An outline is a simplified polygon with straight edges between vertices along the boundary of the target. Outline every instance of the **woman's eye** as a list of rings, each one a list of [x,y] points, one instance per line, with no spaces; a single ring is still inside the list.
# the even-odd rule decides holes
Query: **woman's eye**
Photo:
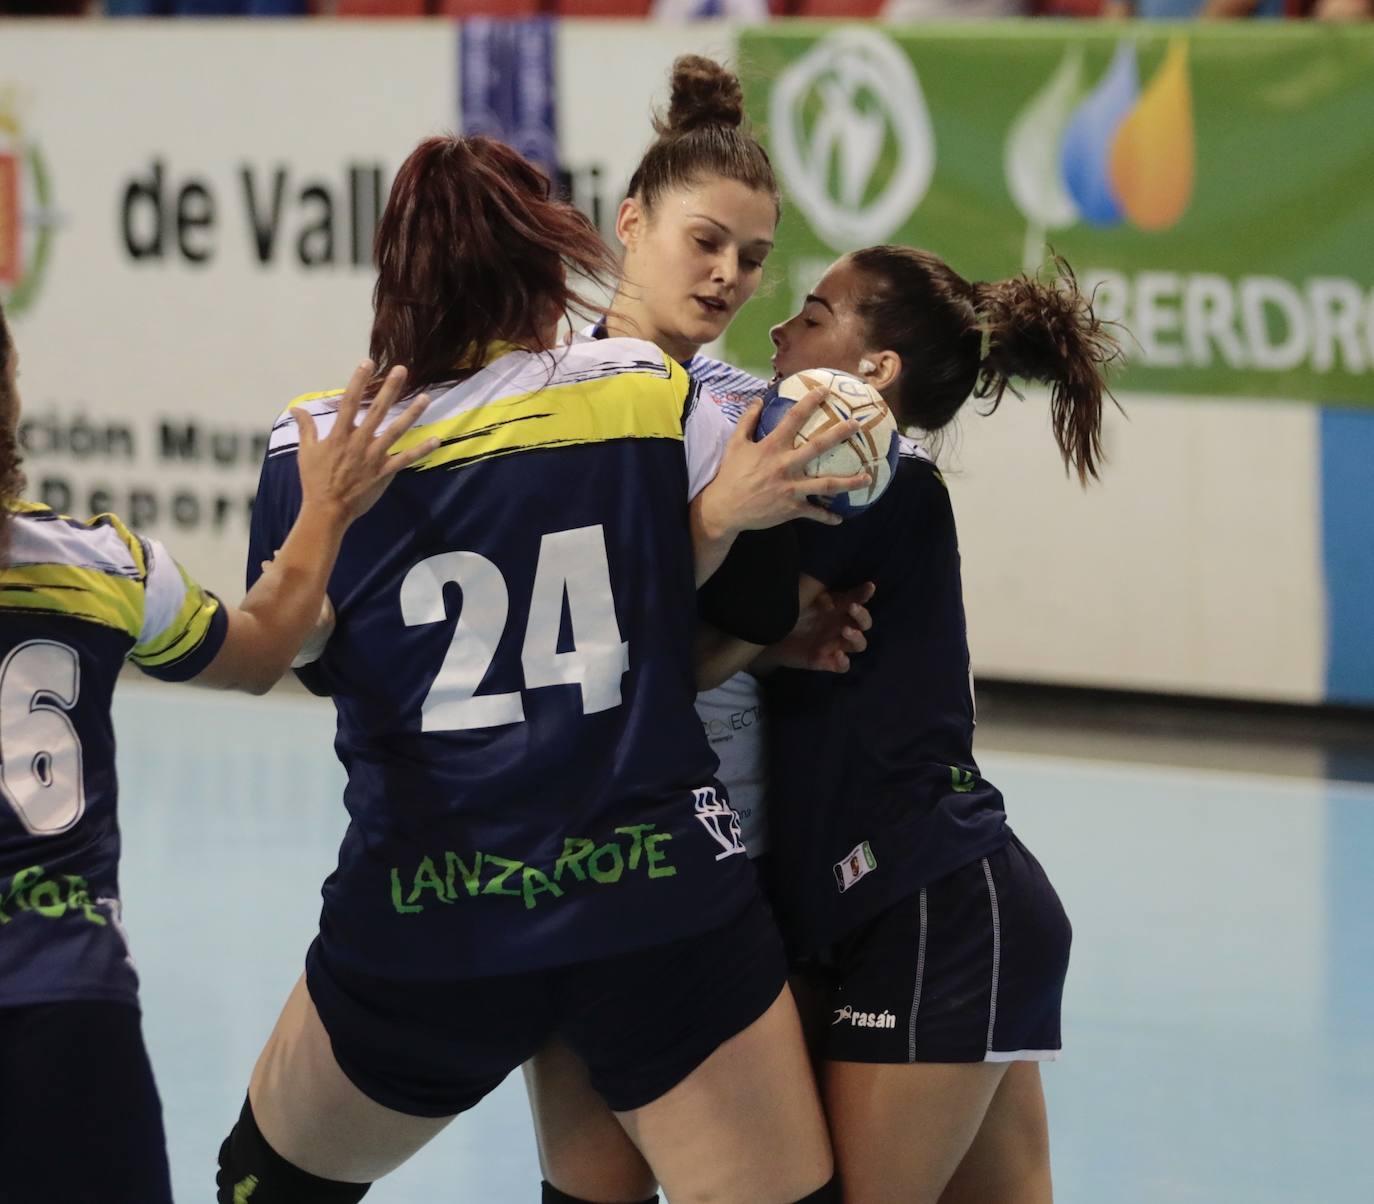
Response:
[[[696,237],[694,240],[700,249],[707,252],[713,252],[716,248],[714,243],[706,239]]]
[[[741,261],[743,266],[750,271],[757,271],[762,269],[764,263],[760,260],[746,258]]]
[[[817,320],[807,317],[802,317],[803,325],[808,328],[814,328],[819,326],[820,324]]]

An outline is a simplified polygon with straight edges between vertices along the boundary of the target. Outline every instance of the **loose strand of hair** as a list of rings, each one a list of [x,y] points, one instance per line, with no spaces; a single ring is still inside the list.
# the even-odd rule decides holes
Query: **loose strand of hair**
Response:
[[[1095,315],[1092,297],[1082,293],[1070,264],[1055,253],[1049,263],[1049,279],[1037,279],[1023,274],[1001,282],[972,286],[978,329],[989,343],[973,395],[989,402],[984,414],[994,413],[1008,391],[1023,400],[1012,378],[1035,381],[1049,386],[1051,428],[1065,465],[1085,487],[1090,479],[1099,479],[1104,452],[1101,436],[1105,397],[1122,409],[1107,383],[1108,369],[1123,356],[1110,324]]]

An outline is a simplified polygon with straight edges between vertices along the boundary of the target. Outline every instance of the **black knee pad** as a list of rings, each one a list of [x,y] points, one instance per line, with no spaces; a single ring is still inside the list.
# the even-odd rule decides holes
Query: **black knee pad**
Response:
[[[841,1204],[842,1197],[838,1175],[836,1175],[825,1185],[797,1201],[796,1204]]]
[[[595,1202],[586,1201],[579,1197],[575,1197],[563,1192],[547,1181],[543,1181],[541,1198],[542,1204],[595,1204]],[[659,1197],[656,1193],[640,1204],[657,1204]]]
[[[216,1199],[219,1204],[355,1204],[364,1197],[371,1185],[328,1180],[310,1174],[288,1162],[272,1149],[259,1130],[249,1102],[246,1098],[238,1121],[220,1148]]]

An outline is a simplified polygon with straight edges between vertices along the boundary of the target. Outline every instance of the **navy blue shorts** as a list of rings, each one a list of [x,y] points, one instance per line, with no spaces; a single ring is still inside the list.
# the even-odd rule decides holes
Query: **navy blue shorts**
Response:
[[[367,978],[328,962],[316,940],[307,956],[307,985],[341,1069],[364,1094],[385,1107],[415,1116],[448,1117],[471,1108],[556,1034],[587,1063],[593,1085],[614,1111],[631,1111],[657,1099],[695,1070],[715,1049],[758,1019],[778,997],[787,981],[784,951],[767,905],[758,896],[741,916],[720,930],[628,954],[531,973],[478,979],[405,982]]]
[[[1059,898],[1040,864],[1014,835],[1005,846],[906,897],[796,969],[807,984],[826,998],[830,1012],[821,1052],[830,1060],[878,1063],[958,1063],[1056,1059],[1061,1048],[1060,1015],[1072,930]]]
[[[160,1102],[142,1036],[139,1009],[132,1004],[97,1000],[0,1007],[0,1201],[108,1204],[127,1201],[142,1204],[171,1204],[172,1199]]]

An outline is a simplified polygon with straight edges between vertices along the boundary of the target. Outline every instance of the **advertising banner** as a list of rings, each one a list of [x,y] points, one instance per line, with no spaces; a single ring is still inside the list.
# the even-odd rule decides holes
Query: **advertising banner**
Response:
[[[933,249],[970,280],[999,279],[1041,265],[1052,247],[1097,294],[1097,312],[1128,327],[1130,364],[1119,383],[1125,390],[1374,405],[1374,30],[1216,23],[1192,25],[1046,22],[979,26],[774,25],[740,34],[748,102],[778,168],[787,204],[775,260],[781,286],[749,307],[729,335],[735,358],[758,369],[768,353],[767,328],[787,315],[833,257],[861,246],[894,241]]]
[[[0,288],[21,357],[22,435],[29,496],[81,517],[110,509],[169,545],[190,571],[231,599],[241,596],[248,516],[269,426],[294,395],[339,384],[368,350],[374,229],[395,170],[419,138],[457,125],[456,33],[442,25],[369,26],[365,31],[227,23],[207,28],[93,22],[5,27],[0,42]]]
[[[269,425],[295,395],[340,384],[368,348],[373,280],[372,239],[395,171],[420,138],[447,131],[481,132],[507,140],[544,165],[610,236],[625,184],[651,134],[650,104],[664,101],[672,58],[690,48],[731,56],[735,31],[707,23],[673,30],[651,23],[559,23],[543,19],[512,22],[50,24],[0,23],[0,292],[22,357],[23,441],[30,496],[78,516],[111,510],[168,544],[192,572],[231,599],[241,595],[249,511]]]
[[[241,595],[249,511],[269,425],[295,395],[337,386],[369,348],[372,237],[395,170],[420,138],[447,130],[488,131],[541,158],[608,237],[678,53],[702,52],[740,65],[752,120],[773,154],[785,200],[772,279],[739,314],[724,350],[741,365],[767,371],[768,333],[839,253],[871,242],[900,241],[934,248],[970,279],[996,279],[1040,264],[1052,246],[1096,289],[1098,310],[1130,327],[1132,362],[1117,384],[1129,417],[1108,413],[1105,480],[1086,494],[1064,478],[1035,398],[985,421],[968,416],[940,454],[957,506],[976,670],[984,676],[1294,701],[1374,702],[1374,500],[1369,467],[1374,437],[1374,29],[1043,23],[913,27],[586,22],[190,23],[6,23],[0,26],[0,288],[20,352],[27,495],[78,516],[112,510],[169,545],[191,572],[232,600]]]

